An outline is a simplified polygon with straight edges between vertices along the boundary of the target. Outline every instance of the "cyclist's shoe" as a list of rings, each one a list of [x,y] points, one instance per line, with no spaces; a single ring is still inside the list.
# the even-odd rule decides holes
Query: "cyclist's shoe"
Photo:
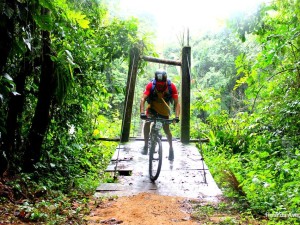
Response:
[[[169,150],[169,154],[168,159],[171,161],[175,160],[174,159],[174,152],[172,146]]]
[[[144,146],[142,152],[143,155],[147,155],[148,153],[148,147],[146,146]]]

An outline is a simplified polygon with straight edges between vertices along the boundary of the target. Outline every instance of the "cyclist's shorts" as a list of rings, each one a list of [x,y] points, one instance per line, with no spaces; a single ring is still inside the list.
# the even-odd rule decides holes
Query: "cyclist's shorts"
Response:
[[[151,115],[158,117],[158,118],[169,119],[169,116],[165,116],[158,113],[153,109],[151,108],[147,108],[146,115],[150,117],[151,117]]]

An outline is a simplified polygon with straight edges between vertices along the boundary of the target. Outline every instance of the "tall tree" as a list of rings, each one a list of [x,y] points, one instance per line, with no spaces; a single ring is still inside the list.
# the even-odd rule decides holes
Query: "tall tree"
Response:
[[[16,1],[6,0],[1,0],[0,5],[1,9],[0,20],[0,34],[1,32],[0,39],[0,53],[1,51],[0,60],[0,72],[2,76],[4,66],[5,66],[12,46],[14,31],[14,17],[13,17]]]
[[[29,171],[33,170],[33,165],[38,162],[41,156],[41,147],[48,127],[50,116],[50,109],[54,94],[55,89],[54,68],[54,63],[51,58],[51,55],[53,55],[51,48],[51,43],[50,32],[46,30],[43,30],[41,35],[42,39],[41,71],[41,75],[40,80],[37,104],[31,127],[29,133],[24,158],[24,170]],[[42,8],[41,16],[49,16],[51,10]]]
[[[8,78],[8,76],[10,80],[10,77],[4,69],[7,63],[10,52],[11,52],[14,34],[15,25],[14,12],[16,2],[14,1],[2,0],[0,3],[1,10],[0,15],[0,34],[1,32],[0,39],[0,86],[0,117],[3,117],[0,121],[0,141],[2,136],[8,137],[7,133],[5,129],[5,121],[4,119],[6,115],[5,111],[5,106],[4,102],[6,102],[9,97],[10,92],[8,87],[9,83],[4,82],[3,80]],[[0,142],[0,175],[7,169],[7,152]],[[4,92],[9,95],[4,96]],[[6,77],[3,75],[6,74]]]

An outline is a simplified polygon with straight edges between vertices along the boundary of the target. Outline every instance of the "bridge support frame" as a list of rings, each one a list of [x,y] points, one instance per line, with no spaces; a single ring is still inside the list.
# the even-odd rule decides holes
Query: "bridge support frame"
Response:
[[[126,88],[126,92],[124,108],[123,115],[122,127],[121,138],[121,142],[127,142],[129,141],[131,120],[132,110],[134,99],[134,95],[136,80],[137,72],[140,59],[140,51],[137,47],[133,47],[130,51],[130,55],[129,66],[127,82]]]
[[[181,76],[181,135],[180,139],[182,143],[189,143],[190,139],[190,82],[191,82],[190,78],[191,58],[191,47],[187,46],[189,47],[184,47],[182,50],[182,55]]]
[[[130,50],[130,55],[128,75],[127,81],[126,92],[122,125],[121,142],[128,142],[129,140],[132,109],[134,98],[134,93],[137,73],[139,62],[142,59],[146,61],[164,64],[172,65],[181,66],[181,102],[180,100],[181,108],[181,137],[180,139],[182,143],[190,143],[190,85],[191,79],[190,75],[191,61],[191,47],[187,46],[182,48],[182,57],[181,61],[169,60],[165,59],[161,59],[145,56],[141,56],[139,50],[136,46]]]

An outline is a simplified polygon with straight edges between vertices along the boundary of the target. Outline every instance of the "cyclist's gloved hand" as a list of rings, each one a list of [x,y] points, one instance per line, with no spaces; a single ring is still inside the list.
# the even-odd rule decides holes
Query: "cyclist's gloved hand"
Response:
[[[179,118],[180,117],[177,117],[172,120],[176,123],[178,123],[180,121]]]
[[[143,113],[141,113],[140,116],[141,119],[147,119],[147,115]]]

